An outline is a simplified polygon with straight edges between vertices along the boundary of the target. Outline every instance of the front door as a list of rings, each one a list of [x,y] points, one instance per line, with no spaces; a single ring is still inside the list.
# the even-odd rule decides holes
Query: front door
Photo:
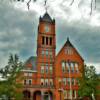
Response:
[[[44,95],[44,100],[49,100],[49,95]]]

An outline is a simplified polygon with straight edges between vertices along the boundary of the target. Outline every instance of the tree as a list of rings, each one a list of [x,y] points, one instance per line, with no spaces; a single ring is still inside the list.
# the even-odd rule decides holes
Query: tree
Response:
[[[14,55],[11,54],[9,57],[8,63],[7,66],[3,67],[5,68],[0,69],[0,74],[3,79],[4,80],[0,80],[0,96],[4,95],[8,97],[10,99],[13,97],[17,99],[15,100],[21,100],[19,98],[23,97],[22,96],[19,92],[15,91],[19,88],[21,88],[21,84],[16,82],[16,80],[19,75],[20,71],[23,67],[23,65],[21,61],[20,63],[18,56],[16,54]]]
[[[89,97],[93,99],[94,100],[95,100],[95,96],[96,92],[97,88],[96,90],[97,86],[98,82],[97,83],[98,79],[97,74],[96,75],[95,67],[93,66],[86,66],[85,64],[84,70],[84,74],[82,78],[81,78],[79,82],[80,82],[79,92],[79,96],[84,97]]]

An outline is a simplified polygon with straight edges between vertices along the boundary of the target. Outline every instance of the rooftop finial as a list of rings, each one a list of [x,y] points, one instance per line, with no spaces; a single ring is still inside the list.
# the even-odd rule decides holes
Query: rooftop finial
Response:
[[[67,37],[67,41],[69,41],[69,37]]]

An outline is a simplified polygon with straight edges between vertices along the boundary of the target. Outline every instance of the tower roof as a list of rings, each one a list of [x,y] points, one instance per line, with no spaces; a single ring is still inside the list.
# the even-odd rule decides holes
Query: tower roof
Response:
[[[41,22],[42,21],[49,22],[53,22],[55,20],[52,20],[52,19],[48,13],[47,11],[43,16],[44,17],[40,17]]]

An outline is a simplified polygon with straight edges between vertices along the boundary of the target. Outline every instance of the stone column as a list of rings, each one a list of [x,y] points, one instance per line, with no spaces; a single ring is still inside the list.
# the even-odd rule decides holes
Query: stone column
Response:
[[[44,100],[44,93],[45,92],[41,91],[41,100]]]
[[[48,100],[51,100],[50,94],[48,94]]]

